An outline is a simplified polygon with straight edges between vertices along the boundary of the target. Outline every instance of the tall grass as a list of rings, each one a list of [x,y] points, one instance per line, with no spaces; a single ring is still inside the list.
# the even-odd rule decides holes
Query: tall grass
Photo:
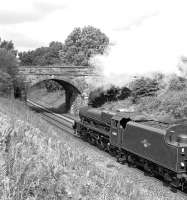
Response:
[[[27,111],[24,105],[18,102],[3,100],[0,103],[1,107],[0,118],[0,178],[0,200],[58,200],[62,199],[85,200],[132,200],[151,199],[155,200],[162,199],[168,199],[161,193],[155,194],[154,192],[148,191],[135,181],[131,179],[130,175],[124,174],[124,170],[108,171],[102,168],[101,168],[91,161],[89,155],[82,151],[78,144],[71,144],[71,141],[65,140],[62,134],[61,139],[57,136],[52,128],[42,120],[38,122],[39,117],[31,112]],[[170,197],[171,200],[175,199],[175,197]]]
[[[187,89],[180,91],[167,91],[167,92],[154,97],[145,97],[140,99],[137,105],[137,108],[139,111],[148,113],[156,118],[165,120],[170,121],[177,119],[186,119],[187,117]]]

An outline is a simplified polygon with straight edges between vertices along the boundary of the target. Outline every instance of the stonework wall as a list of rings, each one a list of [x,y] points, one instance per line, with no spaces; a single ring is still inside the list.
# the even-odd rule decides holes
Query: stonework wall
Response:
[[[78,116],[79,110],[79,108],[83,106],[87,106],[88,104],[88,98],[85,96],[79,94],[78,96],[77,94],[77,96],[71,107],[70,112],[70,113],[76,115],[74,116]]]

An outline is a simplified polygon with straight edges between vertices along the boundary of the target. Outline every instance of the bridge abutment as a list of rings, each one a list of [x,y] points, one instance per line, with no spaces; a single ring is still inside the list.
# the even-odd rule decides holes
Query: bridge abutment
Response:
[[[73,115],[78,115],[79,111],[79,109],[80,107],[88,105],[88,98],[85,96],[84,95],[78,94],[73,103],[70,109],[70,113],[75,114]]]

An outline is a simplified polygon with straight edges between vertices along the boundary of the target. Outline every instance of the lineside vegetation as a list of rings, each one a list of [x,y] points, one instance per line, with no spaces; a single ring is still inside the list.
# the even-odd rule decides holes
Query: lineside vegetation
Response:
[[[163,190],[156,193],[150,189],[150,191],[146,190],[142,184],[132,180],[131,174],[125,174],[119,167],[115,171],[102,167],[96,165],[100,158],[102,163],[106,157],[102,157],[94,153],[96,161],[92,162],[93,155],[88,154],[83,144],[61,132],[55,132],[54,129],[35,114],[29,111],[19,101],[10,101],[0,98],[0,105],[1,108],[0,115],[1,126],[0,131],[0,200],[38,200],[65,199],[80,200],[84,199],[97,200],[114,200],[118,199],[121,200],[125,199],[129,200],[136,199],[144,200],[148,199],[159,200],[169,199],[173,200],[176,199],[176,195],[171,193],[167,197]]]

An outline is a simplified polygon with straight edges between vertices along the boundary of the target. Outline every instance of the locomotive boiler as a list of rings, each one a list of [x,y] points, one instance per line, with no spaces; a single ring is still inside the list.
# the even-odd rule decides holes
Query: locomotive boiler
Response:
[[[155,176],[161,176],[167,183],[176,188],[182,188],[183,191],[187,184],[187,124],[185,123],[171,125],[167,123],[151,120],[140,114],[128,112],[114,112],[88,107],[84,107],[80,109],[79,114],[80,120],[74,122],[74,126],[75,134],[77,134],[83,139],[93,144],[117,157],[118,161],[122,163],[127,163],[130,165],[141,167],[148,173]]]

